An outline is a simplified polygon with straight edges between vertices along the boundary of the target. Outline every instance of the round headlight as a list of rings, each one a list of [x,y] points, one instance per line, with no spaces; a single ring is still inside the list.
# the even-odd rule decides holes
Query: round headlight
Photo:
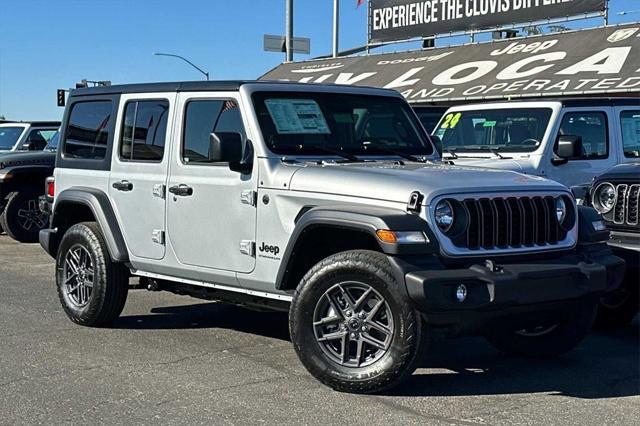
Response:
[[[558,197],[555,202],[556,212],[557,219],[559,224],[563,223],[567,216],[567,207],[563,197]]]
[[[600,214],[605,214],[612,210],[615,204],[616,200],[616,193],[615,189],[613,185],[609,183],[601,183],[596,189],[594,193],[593,200],[593,206]]]
[[[435,220],[436,224],[442,231],[446,233],[452,228],[454,221],[454,211],[452,206],[450,202],[446,200],[442,200],[436,205],[435,212]]]

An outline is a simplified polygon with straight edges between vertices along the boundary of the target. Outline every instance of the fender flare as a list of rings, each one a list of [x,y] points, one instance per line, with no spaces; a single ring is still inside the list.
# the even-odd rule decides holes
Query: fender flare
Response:
[[[296,224],[283,255],[276,279],[276,288],[281,289],[291,265],[301,238],[306,232],[318,227],[327,227],[360,231],[371,235],[377,242],[382,252],[389,256],[434,254],[438,252],[439,248],[436,237],[425,220],[416,215],[400,209],[354,205],[340,205],[336,206],[308,207],[303,209],[296,219]],[[400,231],[423,231],[428,240],[427,244],[411,245],[403,245],[384,243],[377,238],[376,231],[382,229]]]
[[[112,206],[107,195],[98,189],[85,187],[74,187],[65,190],[56,196],[55,204],[51,222],[51,229],[56,229],[59,222],[56,212],[60,207],[66,204],[79,204],[88,207],[91,211],[97,222],[101,230],[107,246],[111,259],[115,262],[129,262],[129,257],[128,252],[124,238]]]

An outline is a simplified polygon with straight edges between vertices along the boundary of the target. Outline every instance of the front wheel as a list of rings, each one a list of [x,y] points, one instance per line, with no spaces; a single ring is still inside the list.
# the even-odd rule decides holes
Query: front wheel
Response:
[[[597,301],[586,300],[578,303],[573,307],[564,311],[561,317],[555,321],[545,323],[538,326],[525,329],[515,329],[507,327],[496,328],[485,334],[486,339],[496,348],[510,355],[537,358],[558,356],[570,351],[578,345],[590,331],[593,324],[596,312]]]
[[[638,269],[627,269],[624,279],[619,289],[604,295],[600,301],[596,321],[596,326],[601,329],[610,329],[619,328],[628,325],[635,317],[638,313],[640,308],[640,279]]]
[[[112,262],[100,229],[95,222],[86,222],[74,225],[65,232],[58,251],[56,266],[56,279],[59,298],[68,317],[75,323],[87,326],[102,326],[110,323],[119,316],[125,304],[128,290],[128,272],[123,265]]]
[[[423,326],[420,314],[412,308],[401,284],[396,281],[392,268],[385,256],[376,252],[358,250],[339,253],[322,260],[307,273],[297,288],[290,311],[290,334],[295,349],[300,359],[309,372],[320,381],[336,390],[357,393],[375,393],[391,388],[412,374],[415,369],[423,342]]]

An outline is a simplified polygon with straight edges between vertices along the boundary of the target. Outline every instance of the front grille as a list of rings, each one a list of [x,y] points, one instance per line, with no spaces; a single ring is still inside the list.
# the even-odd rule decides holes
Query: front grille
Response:
[[[639,222],[640,184],[629,184],[624,183],[614,185],[616,194],[616,200],[613,209],[609,212],[603,215],[603,218],[614,225],[638,227]]]
[[[467,218],[465,229],[450,238],[453,244],[458,248],[470,250],[492,250],[543,247],[554,247],[566,239],[568,231],[558,224],[555,205],[555,196],[535,196],[484,198],[477,199],[467,198],[460,200],[458,205],[464,212]],[[573,204],[567,196],[564,203],[571,212],[566,221],[574,221]]]

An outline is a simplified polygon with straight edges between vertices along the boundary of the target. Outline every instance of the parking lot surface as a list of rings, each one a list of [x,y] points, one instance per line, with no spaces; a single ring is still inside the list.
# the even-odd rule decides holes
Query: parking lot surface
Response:
[[[74,325],[65,317],[54,288],[54,262],[36,245],[22,245],[0,235],[0,424],[33,423],[115,423],[316,424],[603,424],[636,424],[640,416],[640,358],[638,317],[630,327],[611,333],[594,333],[573,352],[556,360],[538,361],[515,359],[500,354],[478,337],[436,342],[433,354],[404,386],[384,395],[362,396],[337,393],[315,381],[301,366],[288,339],[286,314],[260,312],[163,293],[132,290],[121,318],[109,328],[93,329]]]

